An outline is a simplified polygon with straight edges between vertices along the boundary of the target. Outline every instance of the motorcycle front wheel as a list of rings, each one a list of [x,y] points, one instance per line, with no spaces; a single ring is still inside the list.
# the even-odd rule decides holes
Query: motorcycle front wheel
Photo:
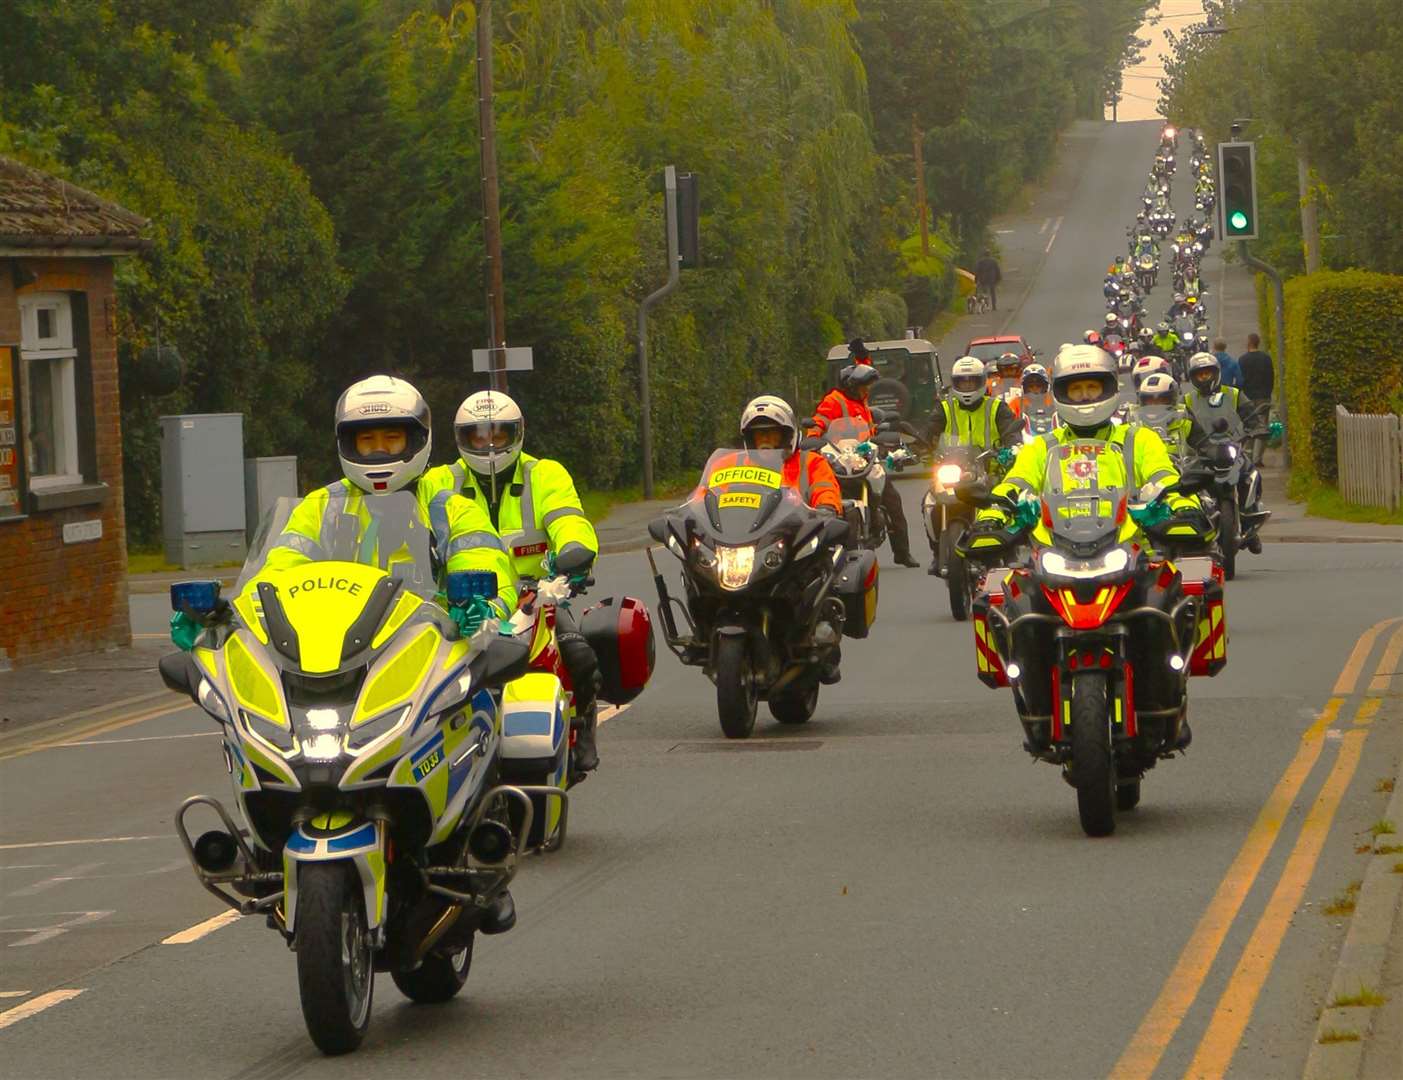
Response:
[[[1114,831],[1115,773],[1109,730],[1108,687],[1107,675],[1099,672],[1078,674],[1072,681],[1071,730],[1072,755],[1071,774],[1076,791],[1080,821],[1085,834],[1093,837],[1108,836]]]
[[[1223,557],[1224,573],[1227,580],[1235,579],[1236,559],[1240,544],[1240,525],[1237,505],[1235,499],[1224,499],[1220,508],[1219,541]]]
[[[955,550],[958,539],[955,528],[947,528],[940,538],[941,561],[946,571],[945,578],[948,590],[950,607],[952,616],[956,621],[966,621],[969,614],[969,573],[967,563]]]
[[[373,992],[374,966],[361,882],[354,866],[347,861],[304,863],[298,869],[298,888],[295,931],[298,982],[304,1021],[311,1039],[323,1053],[334,1056],[357,1049],[369,1025]]]
[[[723,636],[718,640],[716,658],[716,680],[718,715],[723,734],[732,739],[748,739],[753,732],[756,716],[758,698],[755,682],[753,665],[746,639],[741,636]]]

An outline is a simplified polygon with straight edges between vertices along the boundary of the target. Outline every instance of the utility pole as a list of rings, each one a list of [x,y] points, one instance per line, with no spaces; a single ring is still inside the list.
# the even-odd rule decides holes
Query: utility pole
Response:
[[[477,73],[483,232],[487,261],[487,294],[491,388],[504,393],[507,389],[505,358],[506,336],[499,197],[493,100],[491,0],[477,0],[476,67]]]
[[[1320,236],[1316,201],[1310,178],[1310,161],[1304,146],[1298,148],[1297,157],[1301,220],[1306,273],[1313,273],[1319,270],[1321,258],[1320,247]]]
[[[680,280],[679,237],[677,214],[677,174],[674,166],[665,166],[664,183],[668,273],[667,281],[641,302],[638,318],[638,359],[641,417],[641,449],[643,460],[643,493],[645,499],[652,499],[654,491],[650,387],[647,352],[647,315],[652,306],[676,289]]]
[[[923,257],[929,257],[928,215],[923,150],[923,142],[922,133],[918,126],[916,114],[912,113],[912,128],[918,209],[922,252]]]

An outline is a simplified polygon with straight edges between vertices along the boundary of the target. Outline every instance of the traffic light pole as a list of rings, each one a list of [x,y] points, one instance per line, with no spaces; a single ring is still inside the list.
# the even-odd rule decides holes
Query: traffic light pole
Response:
[[[645,499],[652,499],[654,490],[650,388],[647,352],[647,319],[650,308],[677,288],[680,279],[679,238],[677,215],[677,176],[675,166],[665,166],[664,181],[668,260],[668,277],[666,283],[643,299],[638,314],[638,361],[641,417],[641,449],[643,461],[643,494]]]
[[[1239,253],[1246,265],[1267,275],[1272,282],[1275,302],[1275,341],[1280,364],[1280,378],[1275,380],[1278,410],[1284,427],[1288,431],[1282,442],[1284,464],[1289,468],[1291,464],[1289,434],[1289,419],[1287,409],[1286,376],[1286,357],[1284,319],[1284,287],[1281,275],[1273,266],[1255,257],[1249,252],[1247,240],[1240,240]]]

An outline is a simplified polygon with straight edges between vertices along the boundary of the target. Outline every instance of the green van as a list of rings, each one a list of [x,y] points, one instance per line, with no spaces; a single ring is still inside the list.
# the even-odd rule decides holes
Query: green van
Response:
[[[899,414],[902,419],[915,422],[924,422],[934,410],[936,401],[944,389],[937,349],[928,341],[917,337],[897,340],[866,342],[874,366],[883,377],[872,387],[868,404]],[[838,372],[852,362],[848,346],[843,344],[831,348],[827,357],[827,387],[837,386]]]

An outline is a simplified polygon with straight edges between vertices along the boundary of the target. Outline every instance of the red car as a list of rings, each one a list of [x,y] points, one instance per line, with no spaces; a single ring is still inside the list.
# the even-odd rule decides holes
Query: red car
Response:
[[[970,341],[962,355],[972,356],[987,364],[1008,351],[1020,355],[1021,366],[1025,367],[1035,361],[1035,352],[1027,342],[1019,335],[1001,335],[997,336],[975,338]]]

